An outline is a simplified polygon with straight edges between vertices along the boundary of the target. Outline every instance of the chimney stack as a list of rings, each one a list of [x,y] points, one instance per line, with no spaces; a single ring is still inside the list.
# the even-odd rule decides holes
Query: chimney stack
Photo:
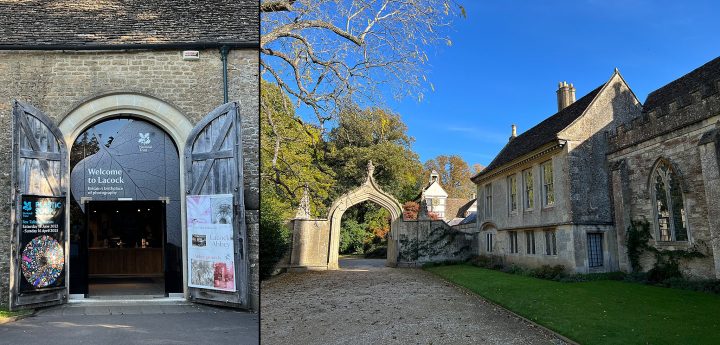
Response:
[[[517,128],[515,124],[512,124],[511,126],[512,130],[511,135],[509,139],[510,140],[511,140],[517,137]]]
[[[558,108],[558,112],[575,102],[575,89],[572,83],[570,85],[566,82],[560,82],[557,92]]]

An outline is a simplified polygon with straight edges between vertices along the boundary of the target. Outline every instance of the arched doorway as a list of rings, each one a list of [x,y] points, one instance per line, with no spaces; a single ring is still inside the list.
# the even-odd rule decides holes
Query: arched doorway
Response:
[[[104,247],[106,241],[124,249],[145,249],[162,236],[161,260],[156,260],[164,278],[172,278],[173,286],[162,291],[166,295],[174,293],[192,301],[243,308],[249,307],[250,265],[245,217],[242,139],[243,130],[238,101],[218,106],[194,125],[175,107],[154,97],[135,93],[111,93],[90,98],[65,115],[59,124],[31,104],[15,101],[13,107],[13,186],[13,243],[17,248],[44,249],[34,251],[29,265],[23,266],[20,254],[11,260],[11,310],[64,303],[70,298],[82,298],[82,294],[68,297],[71,274],[89,274],[87,264],[69,264],[71,255],[79,256],[80,243],[89,244],[89,235],[72,248],[68,234],[73,219],[86,219],[86,223],[103,221],[87,217],[88,210],[106,214],[106,220],[114,213],[149,212],[153,219],[140,224],[127,221],[130,217],[115,217],[116,226],[168,229],[151,236],[108,236],[91,242]],[[140,155],[162,147],[162,154],[156,158],[138,157],[135,169],[157,179],[154,183],[165,188],[161,192],[151,193],[144,189],[153,181],[133,184],[134,196],[113,184],[123,184],[129,170],[116,168],[111,158],[109,168],[102,165],[108,150],[124,151],[119,146]],[[74,183],[70,183],[70,148],[91,128],[108,125],[113,121],[124,122],[102,138],[95,138],[95,152],[80,155],[75,164],[103,150],[105,157],[98,157],[88,166],[82,166]],[[113,205],[91,205],[72,216],[69,209],[71,199],[79,205],[96,201],[111,196]],[[193,222],[187,219],[190,198],[193,202]],[[200,269],[189,270],[191,260],[199,264]],[[155,171],[151,167],[157,160],[162,162]],[[192,229],[192,249],[189,249],[189,233]],[[126,204],[138,200],[151,204]],[[167,220],[171,218],[181,220],[173,225]],[[121,134],[117,128],[125,128],[129,134]],[[83,184],[83,193],[73,189]],[[77,199],[71,197],[71,191],[80,194]],[[84,146],[91,145],[89,134]],[[88,184],[107,184],[89,188]],[[167,168],[180,173],[168,174]],[[204,241],[209,235],[216,241]],[[38,236],[38,230],[48,234]],[[43,279],[34,279],[40,273]]]
[[[397,227],[397,223],[402,215],[401,207],[398,201],[389,194],[383,191],[374,179],[374,165],[369,161],[367,171],[367,177],[365,183],[358,188],[342,196],[335,201],[330,208],[328,215],[330,227],[329,245],[327,267],[329,269],[339,269],[339,256],[341,223],[343,214],[350,208],[364,201],[370,201],[375,203],[388,210],[391,217],[391,228],[388,238],[387,265],[391,266],[396,264],[397,256],[397,240],[394,235]]]
[[[167,133],[152,123],[138,118],[130,113],[104,119],[89,126],[76,139],[70,149],[70,262],[70,293],[92,297],[126,295],[164,296],[183,293],[182,222],[180,208],[180,163],[177,145]]]

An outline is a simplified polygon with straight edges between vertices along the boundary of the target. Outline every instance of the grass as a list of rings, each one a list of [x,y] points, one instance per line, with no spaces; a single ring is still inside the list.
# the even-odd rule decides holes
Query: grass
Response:
[[[432,266],[426,269],[479,295],[582,344],[720,344],[720,296],[698,292],[658,287],[618,281],[603,280],[573,283],[565,283],[515,275],[468,265]]]
[[[0,322],[1,322],[8,318],[20,315],[23,313],[21,312],[11,312],[7,310],[3,309],[0,309]]]

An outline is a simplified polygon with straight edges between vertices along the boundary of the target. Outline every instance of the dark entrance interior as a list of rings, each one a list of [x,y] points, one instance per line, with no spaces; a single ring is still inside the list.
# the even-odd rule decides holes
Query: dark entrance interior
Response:
[[[88,288],[87,293],[89,297],[128,295],[166,296],[164,247],[166,234],[165,213],[165,203],[161,201],[91,201],[86,203],[87,227],[87,266]]]

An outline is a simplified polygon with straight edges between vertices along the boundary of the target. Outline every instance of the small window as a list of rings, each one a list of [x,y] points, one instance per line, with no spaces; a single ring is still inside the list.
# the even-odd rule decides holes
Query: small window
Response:
[[[542,164],[543,180],[543,202],[544,206],[550,206],[554,204],[555,200],[554,196],[553,179],[553,173],[552,160]]]
[[[551,231],[545,231],[545,247],[546,255],[557,255],[556,236],[556,234],[554,230],[549,230]]]
[[[533,186],[534,182],[533,180],[532,169],[528,169],[523,171],[522,176],[523,174],[524,194],[524,203],[525,209],[532,209],[534,206],[534,191]]]
[[[488,252],[492,252],[493,250],[493,234],[491,233],[487,233],[486,236],[486,251]]]
[[[590,268],[601,267],[603,266],[603,233],[587,233],[588,249],[588,262]]]
[[[486,186],[485,184],[485,212],[486,218],[491,218],[492,216],[492,188],[491,184],[487,184]]]
[[[536,254],[535,245],[535,238],[534,231],[525,231],[526,243],[526,253],[529,254]]]
[[[510,252],[513,253],[519,253],[518,246],[517,231],[509,231]]]
[[[517,190],[517,180],[516,175],[512,175],[508,177],[509,202],[509,208],[510,212],[518,211],[517,210],[517,195],[518,197]]]

